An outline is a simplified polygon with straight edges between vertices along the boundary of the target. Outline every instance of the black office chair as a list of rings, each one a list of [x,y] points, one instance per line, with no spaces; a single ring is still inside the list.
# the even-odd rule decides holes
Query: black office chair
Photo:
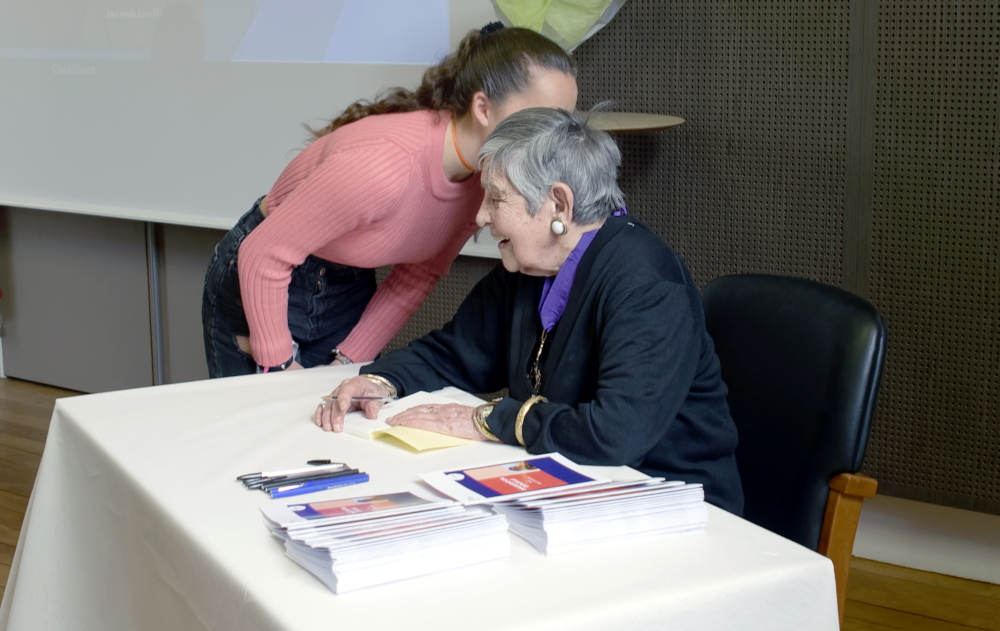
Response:
[[[840,614],[842,621],[852,549],[863,498],[875,496],[876,480],[856,473],[862,466],[885,359],[888,326],[872,304],[841,289],[805,279],[759,274],[723,276],[709,283],[702,291],[707,326],[721,363],[722,376],[729,389],[728,402],[740,436],[736,456],[745,494],[745,519],[828,556],[834,561]]]

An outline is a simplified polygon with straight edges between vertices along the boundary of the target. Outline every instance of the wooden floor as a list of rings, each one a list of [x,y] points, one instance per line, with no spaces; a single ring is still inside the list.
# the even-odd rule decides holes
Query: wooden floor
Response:
[[[0,590],[5,588],[20,529],[42,453],[54,404],[56,398],[78,394],[74,392],[15,380],[0,379]]]
[[[852,564],[844,629],[848,631],[960,631],[978,629],[1000,631],[1000,586],[909,569],[856,558]],[[41,456],[55,399],[78,393],[16,380],[0,379],[0,595],[5,588],[21,525]]]

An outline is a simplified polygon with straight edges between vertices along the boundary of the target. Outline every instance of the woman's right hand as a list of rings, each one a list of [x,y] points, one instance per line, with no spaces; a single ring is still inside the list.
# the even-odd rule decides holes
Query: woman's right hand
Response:
[[[360,403],[351,400],[355,397],[383,397],[390,394],[384,386],[375,383],[361,376],[357,376],[342,382],[317,408],[313,416],[313,422],[325,431],[342,432],[346,413],[360,409],[368,419],[376,418],[383,403],[378,401],[368,401]]]

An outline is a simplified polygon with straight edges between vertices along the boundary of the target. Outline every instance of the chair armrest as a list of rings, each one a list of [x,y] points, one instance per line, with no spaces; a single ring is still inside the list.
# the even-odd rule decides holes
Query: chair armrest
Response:
[[[863,498],[871,498],[875,496],[878,484],[877,480],[860,474],[843,473],[833,478],[829,484],[830,489],[848,495],[857,496]]]
[[[832,560],[834,565],[839,613],[842,625],[846,601],[847,586],[851,559],[857,527],[864,499],[874,497],[878,484],[875,479],[859,474],[844,473],[837,476],[829,483],[830,489],[819,542],[818,551]]]

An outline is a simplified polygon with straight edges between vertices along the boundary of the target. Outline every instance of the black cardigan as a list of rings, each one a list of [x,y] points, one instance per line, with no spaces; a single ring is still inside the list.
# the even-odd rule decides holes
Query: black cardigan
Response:
[[[712,341],[706,331],[699,292],[682,260],[657,236],[634,217],[609,217],[580,262],[565,312],[546,342],[540,393],[550,401],[533,405],[522,427],[528,453],[559,452],[579,464],[628,465],[654,476],[704,483],[707,501],[734,513],[742,514],[743,495],[734,457],[737,438]],[[542,328],[538,308],[543,279],[505,271],[500,264],[471,291],[449,324],[366,366],[362,372],[381,375],[397,386],[400,395],[452,385],[470,392],[510,391],[487,418],[491,430],[505,443],[517,445],[513,427],[520,405],[534,393],[528,376]]]

